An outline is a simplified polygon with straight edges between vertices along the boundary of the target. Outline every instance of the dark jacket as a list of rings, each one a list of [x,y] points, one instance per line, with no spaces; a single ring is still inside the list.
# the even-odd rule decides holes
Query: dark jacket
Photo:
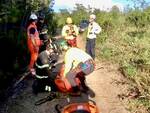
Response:
[[[47,55],[46,50],[44,51],[42,51],[39,55],[35,64],[36,74],[38,79],[38,76],[44,77],[45,78],[50,76],[51,74],[50,70],[51,68],[51,60],[52,60],[50,56]]]

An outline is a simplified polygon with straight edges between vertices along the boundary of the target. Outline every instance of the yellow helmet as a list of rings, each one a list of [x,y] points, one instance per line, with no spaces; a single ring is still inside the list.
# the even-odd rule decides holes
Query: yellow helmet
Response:
[[[66,20],[67,25],[68,24],[71,24],[72,22],[72,18],[70,17],[69,16]]]

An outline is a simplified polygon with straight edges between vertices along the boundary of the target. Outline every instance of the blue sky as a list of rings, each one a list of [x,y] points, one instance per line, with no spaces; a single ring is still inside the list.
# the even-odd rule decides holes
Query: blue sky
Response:
[[[132,0],[111,0],[115,3],[120,3],[124,5],[124,6],[129,5],[131,7],[135,6],[134,5]],[[150,0],[145,0],[148,4],[149,3],[150,6]],[[137,0],[135,0],[135,1],[136,1]],[[142,1],[143,0],[141,0],[141,1]]]
[[[67,9],[71,10],[75,8],[75,4],[78,3],[82,4],[86,7],[88,7],[88,5],[89,5],[94,8],[98,8],[103,10],[110,9],[112,9],[110,8],[114,5],[117,5],[122,11],[125,6],[126,8],[126,5],[130,5],[131,7],[133,6],[133,2],[130,0],[55,0],[55,3],[53,8],[55,12],[59,11],[59,9]],[[148,2],[150,2],[150,0],[145,0]]]
[[[114,2],[119,2],[123,4],[132,4],[133,3],[132,0],[111,0]],[[150,0],[145,0],[146,2],[150,2]]]
[[[120,3],[125,5],[132,2],[129,2],[132,0],[111,0],[115,3]]]

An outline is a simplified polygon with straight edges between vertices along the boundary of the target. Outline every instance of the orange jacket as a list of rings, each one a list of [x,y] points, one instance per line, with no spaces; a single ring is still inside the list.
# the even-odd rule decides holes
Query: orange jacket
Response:
[[[37,26],[34,24],[36,23],[32,23],[28,26],[27,31],[27,35],[28,39],[27,40],[28,46],[31,50],[32,48],[33,50],[34,46],[38,46],[38,48],[41,44],[40,37],[39,39],[39,34],[37,30]],[[30,28],[35,28],[34,38],[35,42],[35,45],[33,45],[33,43],[31,39],[32,38],[34,37],[31,37],[30,31],[29,33]]]

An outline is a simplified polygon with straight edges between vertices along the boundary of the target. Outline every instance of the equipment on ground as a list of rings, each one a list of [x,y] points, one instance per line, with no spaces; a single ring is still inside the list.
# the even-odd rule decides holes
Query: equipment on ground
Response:
[[[42,104],[48,101],[54,100],[53,99],[58,97],[58,94],[56,92],[52,92],[49,94],[50,95],[46,97],[35,102],[36,107],[37,106]]]

